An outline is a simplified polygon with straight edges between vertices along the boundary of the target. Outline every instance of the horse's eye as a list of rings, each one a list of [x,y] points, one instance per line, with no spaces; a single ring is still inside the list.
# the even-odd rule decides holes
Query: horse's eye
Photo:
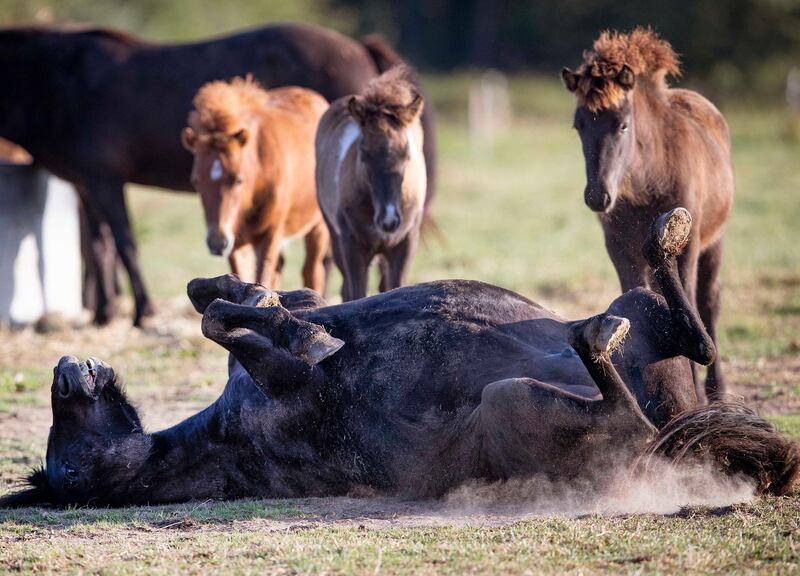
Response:
[[[627,131],[628,129],[628,124],[625,122],[624,122],[620,125],[619,130],[619,131],[623,133]]]
[[[236,176],[235,180],[234,181],[235,185],[241,185],[243,182],[243,178],[240,176]]]
[[[71,482],[77,481],[78,477],[78,472],[76,468],[70,463],[66,463],[64,467],[64,474],[67,480]]]

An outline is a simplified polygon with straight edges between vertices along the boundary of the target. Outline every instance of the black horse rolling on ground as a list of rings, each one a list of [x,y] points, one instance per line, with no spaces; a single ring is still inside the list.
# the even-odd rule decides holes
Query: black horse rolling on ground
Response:
[[[227,276],[191,281],[187,292],[203,318],[204,334],[231,352],[228,383],[217,402],[168,430],[144,433],[136,412],[119,389],[113,370],[101,361],[63,357],[56,368],[52,389],[53,419],[45,467],[28,478],[33,487],[1,499],[0,506],[21,506],[41,503],[111,505],[176,502],[189,500],[346,494],[364,487],[383,493],[435,497],[471,478],[494,480],[538,474],[560,483],[584,479],[597,486],[613,476],[609,462],[628,467],[643,456],[664,457],[682,463],[704,460],[727,474],[749,476],[758,492],[780,494],[792,488],[800,462],[798,447],[745,408],[722,404],[698,408],[690,360],[706,364],[714,359],[715,348],[681,286],[675,258],[688,243],[692,218],[680,208],[659,217],[643,247],[662,295],[639,287],[615,299],[605,313],[572,323],[512,292],[474,281],[444,281],[410,286],[333,307],[309,290],[280,293]]]
[[[0,93],[0,136],[25,148],[45,168],[76,185],[82,201],[85,261],[87,269],[86,304],[95,311],[95,321],[102,325],[114,317],[116,293],[115,270],[117,252],[129,275],[136,304],[134,325],[153,310],[139,267],[136,247],[122,190],[126,182],[189,191],[192,157],[181,145],[180,137],[196,91],[208,81],[250,74],[266,88],[294,85],[316,90],[330,101],[360,91],[367,82],[382,71],[403,61],[387,46],[374,37],[358,42],[330,30],[306,25],[279,24],[208,41],[178,45],[149,43],[120,32],[102,29],[77,30],[28,27],[0,29],[0,70],[5,84]],[[430,107],[423,118],[430,198],[434,180],[435,138]]]

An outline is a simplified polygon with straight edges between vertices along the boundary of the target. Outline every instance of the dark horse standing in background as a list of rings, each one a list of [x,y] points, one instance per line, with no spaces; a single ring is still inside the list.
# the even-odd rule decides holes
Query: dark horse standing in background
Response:
[[[638,28],[629,34],[604,32],[584,55],[584,62],[576,72],[564,68],[561,74],[567,89],[576,95],[578,104],[573,123],[582,141],[587,179],[584,197],[586,204],[598,213],[604,231],[606,247],[618,274],[623,292],[649,284],[652,271],[638,249],[654,216],[677,206],[686,207],[694,217],[693,240],[679,260],[681,279],[690,299],[694,302],[711,337],[716,343],[716,326],[720,310],[719,273],[722,257],[724,229],[733,204],[734,186],[729,130],[723,117],[713,104],[695,91],[667,88],[665,76],[679,74],[678,59],[671,46],[650,30]],[[709,367],[704,392],[713,401],[726,392],[718,359]],[[698,395],[702,397],[704,391],[698,382]]]
[[[115,249],[130,276],[136,306],[134,324],[153,311],[139,267],[136,248],[123,192],[125,182],[189,191],[192,156],[181,146],[180,135],[195,93],[205,82],[250,74],[266,88],[293,85],[314,89],[330,101],[359,91],[370,79],[402,60],[376,38],[358,42],[330,30],[310,26],[285,24],[267,27],[206,42],[180,45],[156,45],[119,32],[97,29],[73,31],[33,27],[0,29],[0,73],[5,87],[0,93],[0,136],[24,147],[45,168],[76,185],[84,210],[87,281],[87,305],[94,309],[97,324],[107,323],[115,313]],[[425,151],[429,172],[434,165],[434,134],[429,113],[425,119]],[[432,186],[433,174],[428,174],[428,184]]]

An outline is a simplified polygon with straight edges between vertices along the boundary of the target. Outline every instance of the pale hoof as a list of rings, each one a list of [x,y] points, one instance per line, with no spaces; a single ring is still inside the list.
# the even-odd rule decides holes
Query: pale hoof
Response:
[[[579,352],[589,353],[593,357],[607,357],[615,351],[621,345],[630,330],[630,321],[625,318],[603,314],[572,324],[569,336],[570,343],[575,350]]]
[[[595,354],[610,355],[619,347],[626,337],[630,328],[630,321],[625,318],[614,316],[603,316],[600,320],[600,324],[594,337],[590,342],[592,350]]]
[[[324,331],[314,335],[312,339],[304,343],[302,349],[295,352],[296,355],[305,362],[311,365],[315,365],[321,362],[335,353],[343,347],[345,342],[337,338],[331,336]]]
[[[673,256],[677,256],[681,254],[688,243],[691,235],[692,219],[691,215],[687,209],[679,207],[664,214],[657,219],[655,225],[655,230],[660,248],[667,254]]]
[[[645,244],[645,254],[651,265],[657,265],[669,257],[676,257],[682,254],[690,240],[692,225],[692,216],[686,208],[678,207],[659,216],[653,223],[650,235]]]

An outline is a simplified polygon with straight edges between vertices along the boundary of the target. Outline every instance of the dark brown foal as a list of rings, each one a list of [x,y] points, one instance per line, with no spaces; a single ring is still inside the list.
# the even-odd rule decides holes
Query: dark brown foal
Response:
[[[578,102],[573,124],[580,136],[585,160],[587,183],[584,193],[585,203],[598,214],[604,232],[606,247],[617,272],[623,292],[652,283],[652,268],[641,253],[640,247],[654,218],[678,205],[687,208],[694,218],[692,240],[678,259],[680,277],[691,301],[695,303],[710,335],[716,343],[716,325],[720,310],[719,281],[724,229],[733,205],[734,185],[728,126],[720,113],[711,103],[696,92],[669,88],[665,81],[666,76],[679,74],[678,58],[669,44],[650,30],[638,28],[629,34],[604,32],[584,55],[584,62],[576,72],[564,68],[562,77],[567,89],[576,95]],[[719,362],[715,361],[709,368],[704,388],[697,382],[698,396],[716,400],[724,394],[725,387]]]

